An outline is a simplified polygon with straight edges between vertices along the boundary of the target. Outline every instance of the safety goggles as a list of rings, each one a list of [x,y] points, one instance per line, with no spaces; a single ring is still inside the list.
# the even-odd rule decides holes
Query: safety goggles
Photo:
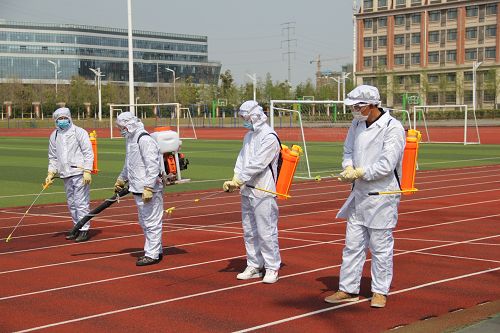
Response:
[[[369,106],[369,104],[363,103],[357,103],[359,104],[351,105],[350,108],[351,112],[361,112],[365,107]]]

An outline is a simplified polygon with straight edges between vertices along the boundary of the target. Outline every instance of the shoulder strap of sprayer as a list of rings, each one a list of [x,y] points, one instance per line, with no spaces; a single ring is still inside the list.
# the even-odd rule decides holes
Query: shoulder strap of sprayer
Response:
[[[160,172],[159,176],[161,179],[162,175],[162,171],[163,172],[165,168],[163,163],[163,159],[161,157],[160,162]],[[144,136],[150,136],[150,134],[146,132],[144,132],[140,134],[137,139],[137,144],[139,144],[140,139]],[[139,151],[141,154],[142,157],[142,153],[139,148]]]
[[[398,173],[397,174],[397,170],[395,167],[394,172],[394,174],[398,184],[399,189],[402,190],[401,185],[400,179]],[[392,118],[388,120],[387,126],[388,128],[392,120]]]
[[[274,133],[269,133],[274,136],[275,136],[278,142],[280,151],[279,152],[279,156],[281,156],[281,142],[279,138],[276,133],[272,132]],[[272,161],[268,166],[271,171],[273,178],[276,184],[277,181],[277,177],[274,174],[272,166]],[[278,174],[281,167],[280,162],[278,159]]]
[[[140,139],[144,136],[150,136],[149,133],[145,132],[144,132],[140,134],[137,139],[137,144],[139,143]]]

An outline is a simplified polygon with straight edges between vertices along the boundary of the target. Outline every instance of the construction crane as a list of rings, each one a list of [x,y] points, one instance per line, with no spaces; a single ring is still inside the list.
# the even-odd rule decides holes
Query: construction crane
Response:
[[[322,76],[323,76],[321,70],[321,64],[322,60],[324,62],[336,61],[344,59],[347,59],[350,58],[345,56],[343,57],[329,58],[325,59],[321,59],[321,57],[319,54],[316,59],[310,61],[310,64],[315,63],[316,63],[316,84],[318,85],[319,82]]]

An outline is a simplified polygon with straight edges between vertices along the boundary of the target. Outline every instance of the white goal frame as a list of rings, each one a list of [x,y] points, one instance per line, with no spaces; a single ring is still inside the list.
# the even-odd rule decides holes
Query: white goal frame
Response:
[[[179,139],[197,139],[197,137],[193,121],[190,112],[187,112],[190,123],[194,133],[194,137],[185,137],[185,138],[181,136],[181,129],[180,125],[181,111],[187,108],[181,108],[181,103],[151,103],[147,104],[109,104],[110,118],[110,139],[122,138],[121,137],[113,136],[113,127],[115,126],[114,121],[114,113],[119,111],[123,112],[124,109],[129,110],[131,106],[137,111],[137,107],[150,106],[175,106],[175,114],[177,122],[176,126],[176,130],[179,135]]]
[[[413,105],[413,127],[417,130],[417,112],[421,109],[422,118],[425,130],[427,137],[428,143],[459,143],[464,145],[473,144],[480,144],[480,136],[475,110],[472,110],[473,114],[474,128],[475,126],[477,137],[477,142],[471,141],[467,141],[468,121],[468,106],[464,104],[459,104],[455,105],[452,104],[448,105]],[[464,134],[464,138],[463,142],[459,142],[431,141],[427,124],[425,117],[425,110],[432,109],[440,109],[459,108],[464,111],[464,124],[463,128]]]
[[[270,126],[274,129],[274,111],[283,111],[295,113],[298,115],[299,120],[300,124],[300,128],[302,139],[303,150],[304,154],[302,158],[305,158],[307,171],[307,177],[294,176],[297,178],[313,179],[314,178],[311,174],[310,165],[307,150],[307,146],[305,138],[302,119],[301,112],[297,110],[275,107],[276,104],[291,104],[289,105],[298,104],[302,104],[307,105],[316,104],[333,105],[337,104],[342,105],[345,103],[343,101],[329,100],[270,100],[270,116],[269,114],[270,121]]]

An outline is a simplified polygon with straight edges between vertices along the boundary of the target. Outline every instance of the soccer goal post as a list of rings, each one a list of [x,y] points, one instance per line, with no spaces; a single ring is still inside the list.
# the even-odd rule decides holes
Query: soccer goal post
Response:
[[[271,127],[276,130],[283,144],[290,145],[296,144],[301,146],[303,150],[303,155],[301,158],[295,174],[296,178],[312,179],[318,176],[331,174],[333,165],[321,162],[324,158],[323,153],[318,150],[318,156],[313,156],[309,148],[309,142],[306,136],[309,136],[316,141],[332,142],[331,141],[343,142],[352,119],[350,113],[346,114],[343,111],[343,102],[332,100],[270,100],[270,109],[269,120]]]
[[[178,132],[180,139],[196,139],[197,137],[193,121],[189,109],[186,111],[187,108],[181,108],[180,103],[151,103],[149,104],[110,104],[109,108],[110,112],[110,139],[121,138],[121,136],[115,124],[116,118],[121,112],[129,111],[131,106],[133,106],[137,117],[144,123],[145,127],[154,127],[167,126]]]
[[[466,145],[471,144],[480,144],[480,135],[475,110],[469,111],[467,105],[413,105],[413,127],[418,130],[421,129],[422,135],[422,142],[433,143],[457,143]]]

